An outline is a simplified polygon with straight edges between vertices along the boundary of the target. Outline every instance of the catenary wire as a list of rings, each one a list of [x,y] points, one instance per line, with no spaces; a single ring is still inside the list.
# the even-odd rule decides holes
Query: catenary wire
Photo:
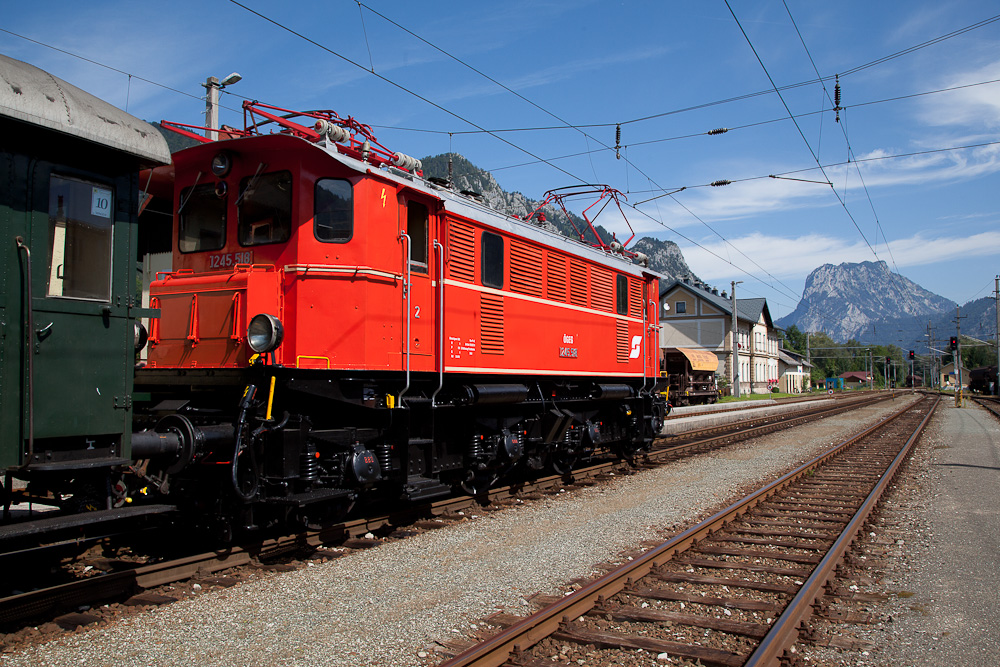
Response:
[[[899,269],[896,263],[889,243],[882,228],[872,197],[859,167],[855,164],[855,168],[875,219],[876,227],[875,242],[878,243],[878,233],[881,232],[886,248],[895,271],[899,275]],[[814,59],[793,16],[786,0],[782,0],[784,6],[791,22],[813,69],[817,76],[822,82],[823,78],[819,71]],[[889,284],[895,288],[898,295],[902,296],[913,309],[914,304],[911,296],[897,285],[892,273],[885,266],[885,271],[889,280]],[[854,157],[853,151],[846,127],[846,112],[844,123],[838,122],[844,137],[847,148],[849,159]],[[837,103],[831,98],[825,83],[821,83],[822,89],[832,106],[837,107]]]

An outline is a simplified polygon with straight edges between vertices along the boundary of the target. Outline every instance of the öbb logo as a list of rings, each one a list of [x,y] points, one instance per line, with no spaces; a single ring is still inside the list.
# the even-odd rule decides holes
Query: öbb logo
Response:
[[[637,335],[632,337],[631,344],[631,351],[629,357],[630,359],[634,359],[640,357],[642,339],[641,335]]]

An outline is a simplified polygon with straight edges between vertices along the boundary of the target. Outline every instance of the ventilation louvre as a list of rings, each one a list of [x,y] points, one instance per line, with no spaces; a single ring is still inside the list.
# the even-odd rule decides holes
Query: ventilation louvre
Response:
[[[511,266],[510,281],[512,291],[535,296],[542,296],[542,250],[523,243],[511,242]]]
[[[475,282],[475,234],[472,226],[459,222],[452,221],[449,226],[448,236],[449,240],[449,277],[471,282]]]
[[[642,293],[642,285],[638,280],[629,279],[629,304],[630,316],[638,318],[642,317],[643,310]]]
[[[628,322],[621,320],[616,320],[616,341],[617,361],[620,363],[628,363],[630,350],[628,333]]]
[[[591,268],[591,305],[593,308],[610,312],[614,310],[615,306],[615,284],[612,273],[598,268]]]
[[[570,299],[572,304],[583,307],[588,306],[587,291],[587,266],[581,262],[571,261],[570,266]]]
[[[566,258],[553,256],[551,253],[547,258],[546,295],[549,299],[559,301],[565,302],[567,298],[566,290],[567,286],[567,262]]]
[[[480,297],[480,318],[481,349],[483,354],[504,354],[504,305],[502,296],[482,293]]]

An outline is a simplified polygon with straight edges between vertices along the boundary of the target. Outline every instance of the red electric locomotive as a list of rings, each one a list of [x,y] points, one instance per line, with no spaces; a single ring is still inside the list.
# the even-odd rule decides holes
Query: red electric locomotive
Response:
[[[141,431],[132,439],[136,457],[150,459],[143,484],[187,501],[218,504],[213,515],[238,516],[247,527],[295,517],[307,521],[347,507],[361,497],[424,499],[460,488],[477,494],[506,474],[547,469],[566,474],[576,463],[608,450],[628,458],[649,445],[667,409],[655,386],[658,370],[657,275],[635,264],[625,251],[571,241],[532,222],[506,216],[443,184],[422,179],[418,160],[383,149],[366,126],[327,111],[299,114],[248,102],[246,129],[222,131],[220,140],[205,142],[173,154],[173,272],[160,274],[150,287],[151,307],[160,311],[150,327],[147,363],[136,375]]]

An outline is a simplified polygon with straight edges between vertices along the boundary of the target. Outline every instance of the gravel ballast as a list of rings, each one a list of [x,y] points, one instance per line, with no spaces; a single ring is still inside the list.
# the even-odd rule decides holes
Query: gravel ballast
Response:
[[[567,581],[597,575],[596,564],[615,561],[644,540],[662,538],[732,502],[752,486],[792,468],[902,406],[904,399],[896,399],[797,428],[600,484],[501,511],[467,515],[467,521],[334,560],[216,590],[15,653],[0,655],[0,666],[112,665],[116,667],[234,665],[392,665],[401,667],[437,662],[441,657],[433,652],[435,641],[472,635],[480,620],[499,610],[522,615],[532,610],[525,598],[536,593],[561,593]]]
[[[860,639],[866,646],[855,651],[820,651],[806,655],[807,664],[860,667],[927,667],[945,665],[992,667],[1000,663],[1000,508],[1000,421],[969,401],[959,410],[950,397],[943,399],[935,417],[922,438],[904,476],[879,510],[878,531],[865,549],[874,559],[872,570],[857,572],[872,583],[861,588],[885,601],[865,605],[861,611],[871,614],[871,622],[859,625],[842,625],[835,631]]]

